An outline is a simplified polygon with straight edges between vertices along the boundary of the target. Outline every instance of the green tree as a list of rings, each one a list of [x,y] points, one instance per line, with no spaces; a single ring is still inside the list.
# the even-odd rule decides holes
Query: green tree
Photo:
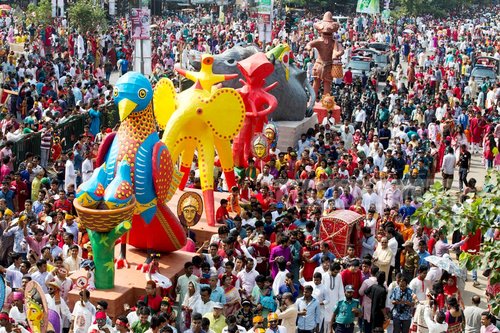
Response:
[[[499,228],[500,210],[500,171],[491,171],[486,175],[484,187],[474,195],[469,195],[463,203],[459,204],[459,198],[450,192],[443,192],[443,185],[437,181],[423,197],[422,206],[416,211],[414,218],[430,228],[444,228],[448,230],[459,230],[465,235],[476,232],[479,228],[483,236],[489,228]],[[460,264],[468,270],[477,269],[491,269],[490,284],[500,283],[500,248],[494,239],[487,239],[481,244],[480,254],[461,253],[459,260]],[[490,301],[494,313],[498,315],[500,308],[500,294]]]
[[[92,1],[88,0],[77,0],[69,7],[68,12],[69,22],[70,26],[75,28],[81,33],[86,33],[92,31],[99,30],[103,30],[107,28],[107,21],[106,14],[104,10],[101,6],[94,5]]]
[[[38,2],[38,6],[33,3],[30,3],[27,8],[27,23],[33,23],[37,25],[41,24],[45,25],[49,24],[52,20],[52,6],[50,0],[42,0]]]

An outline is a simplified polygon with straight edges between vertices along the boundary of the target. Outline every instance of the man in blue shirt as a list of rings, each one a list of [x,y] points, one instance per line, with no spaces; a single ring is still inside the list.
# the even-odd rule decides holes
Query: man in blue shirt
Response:
[[[415,207],[411,205],[412,199],[411,197],[407,197],[405,200],[405,204],[401,206],[401,207],[399,210],[399,214],[402,215],[402,216],[403,221],[406,217],[410,217],[415,213],[416,209]]]
[[[279,295],[283,296],[282,295],[287,292],[291,293],[293,297],[293,298],[294,303],[299,294],[299,285],[295,283],[293,283],[294,279],[294,277],[293,273],[288,272],[286,275],[285,283],[279,287]]]
[[[319,332],[319,326],[320,312],[319,303],[316,299],[312,297],[313,289],[312,285],[306,285],[304,288],[304,296],[298,299],[296,303],[298,311],[297,323],[298,333],[308,333]]]
[[[418,250],[417,254],[419,255],[419,262],[418,264],[420,268],[420,266],[429,267],[429,262],[426,260],[424,259],[431,255],[429,253],[427,250],[427,245],[425,240],[420,240],[418,244]]]
[[[294,224],[298,229],[305,230],[306,226],[309,221],[307,218],[307,211],[303,209],[299,211],[299,217],[294,223]]]
[[[219,283],[218,276],[216,275],[212,275],[209,279],[209,284],[200,284],[200,289],[205,287],[209,287],[211,290],[210,296],[210,300],[214,302],[218,302],[224,304],[226,304],[226,300],[225,293],[222,287],[218,286],[218,281]]]
[[[329,248],[329,244],[325,242],[324,241],[321,245],[321,252],[316,254],[311,258],[311,262],[316,262],[319,266],[321,262],[321,259],[325,256],[329,258],[331,263],[332,262],[333,262],[336,257],[335,256],[330,250]]]
[[[15,212],[17,212],[17,207],[15,207],[15,203],[14,199],[16,193],[11,190],[10,191],[9,185],[10,185],[8,181],[3,181],[2,184],[2,188],[0,192],[0,199],[5,199],[7,208]]]

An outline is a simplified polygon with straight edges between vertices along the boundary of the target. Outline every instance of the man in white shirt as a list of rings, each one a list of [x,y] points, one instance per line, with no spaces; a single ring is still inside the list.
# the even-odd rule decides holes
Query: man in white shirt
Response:
[[[64,300],[60,295],[60,285],[54,281],[46,283],[48,292],[45,296],[46,296],[47,304],[48,308],[55,311],[60,315],[61,321],[61,326],[64,328],[69,328],[71,323],[72,315],[70,311],[68,306]]]
[[[106,323],[107,319],[106,313],[104,311],[100,311],[96,313],[95,319],[96,323],[90,326],[88,330],[88,332],[99,332],[97,333],[106,332],[114,332],[114,329]]]
[[[456,164],[456,158],[452,147],[448,147],[447,150],[447,154],[444,156],[443,161],[442,168],[441,168],[443,179],[443,185],[445,190],[450,190],[453,183],[454,172]]]
[[[41,259],[37,261],[36,265],[38,269],[38,271],[32,274],[32,280],[38,282],[42,288],[42,289],[46,294],[48,291],[46,284],[46,278],[49,273],[47,271],[47,263],[45,259]]]
[[[67,192],[69,184],[70,185],[74,185],[74,188],[76,188],[76,184],[77,172],[74,167],[74,161],[73,163],[74,157],[74,153],[69,151],[68,156],[68,160],[66,161],[65,168],[65,189]]]
[[[359,104],[354,112],[354,114],[355,122],[358,128],[363,128],[366,120],[366,113],[364,109],[363,110]]]
[[[370,151],[370,149],[366,142],[365,138],[361,137],[360,140],[360,141],[357,147],[358,151],[360,151],[364,152],[366,158],[367,156],[368,158]]]
[[[378,167],[380,171],[382,171],[384,167],[386,158],[382,147],[379,147],[377,152],[378,153],[373,156],[373,160],[374,166],[376,166]]]
[[[27,324],[26,317],[26,313],[23,308],[23,305],[24,297],[22,292],[17,292],[17,291],[13,293],[12,294],[12,302],[11,306],[12,306],[9,312],[9,317],[19,324],[25,325]]]
[[[213,308],[215,304],[216,303],[210,300],[211,291],[210,287],[203,287],[200,291],[200,299],[197,300],[193,306],[193,313],[198,313],[203,314],[211,312],[213,312]]]
[[[429,286],[426,282],[425,278],[429,269],[425,266],[420,266],[418,269],[418,275],[410,281],[409,285],[408,286],[416,297],[419,302],[424,302],[427,298],[427,291]]]
[[[263,172],[257,176],[256,182],[261,184],[262,185],[264,184],[271,185],[271,183],[274,178],[275,177],[268,172],[270,172],[270,168],[268,164],[265,164],[263,168]]]
[[[82,164],[82,182],[85,182],[90,179],[93,173],[93,171],[92,152],[88,150],[85,154],[85,159]]]
[[[367,192],[363,194],[362,199],[362,205],[366,212],[369,212],[372,206],[376,209],[375,210],[379,212],[379,214],[382,214],[383,212],[381,208],[380,202],[381,202],[380,198],[374,191],[374,185],[370,183],[365,186],[365,188]],[[372,230],[374,231],[374,227]]]
[[[389,265],[393,268],[395,267],[395,263],[396,255],[398,251],[398,243],[396,239],[392,234],[388,233],[387,235],[388,241],[388,246],[391,252],[394,254],[391,259],[391,264]]]
[[[227,326],[222,329],[222,333],[236,332],[241,333],[245,333],[247,332],[245,328],[241,326],[236,324],[236,316],[234,315],[228,315],[226,319],[226,322]]]
[[[244,289],[243,292],[244,294],[245,292],[247,296],[250,296],[255,285],[255,279],[259,274],[254,268],[255,266],[254,261],[255,260],[251,258],[247,258],[247,262],[245,268],[237,274],[237,278],[240,280],[242,289]]]
[[[333,309],[340,300],[345,300],[344,286],[342,280],[340,273],[341,268],[340,264],[336,263],[331,265],[330,270],[330,275],[327,280],[322,283],[326,285],[328,303],[325,306],[325,314],[329,314],[333,313]],[[331,327],[331,316],[326,315],[324,322],[325,332],[330,332],[332,328]]]
[[[341,140],[344,141],[344,145],[346,149],[350,150],[352,145],[353,139],[353,135],[349,128],[351,127],[347,126],[346,126],[344,130],[341,134]]]
[[[444,312],[440,311],[437,312],[436,317],[436,321],[434,321],[431,317],[431,311],[430,307],[429,308],[428,305],[424,311],[424,319],[426,324],[428,328],[428,332],[431,333],[438,333],[447,332],[448,328],[448,324],[445,321],[446,318]]]

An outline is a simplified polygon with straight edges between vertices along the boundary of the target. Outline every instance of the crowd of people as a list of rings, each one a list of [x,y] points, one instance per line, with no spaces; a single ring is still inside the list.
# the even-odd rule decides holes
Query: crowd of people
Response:
[[[69,27],[65,19],[55,19],[53,26],[31,25],[23,14],[4,13],[0,20],[2,46],[25,42],[25,52],[6,51],[2,56],[3,101],[10,95],[2,110],[1,130],[0,207],[0,272],[7,283],[6,302],[0,316],[0,332],[28,332],[23,292],[27,281],[36,280],[45,292],[50,307],[61,315],[63,332],[192,332],[196,333],[249,332],[297,333],[362,332],[497,332],[495,313],[491,313],[487,302],[498,294],[498,284],[488,285],[485,294],[472,297],[472,306],[464,307],[464,275],[453,275],[426,260],[430,255],[447,258],[460,251],[479,252],[482,237],[499,239],[499,230],[465,235],[445,229],[431,230],[412,217],[437,174],[441,174],[445,191],[451,189],[456,171],[459,177],[459,202],[477,191],[476,180],[468,177],[473,157],[479,153],[486,169],[500,166],[499,82],[469,79],[474,59],[485,54],[500,60],[499,16],[466,11],[458,18],[444,21],[431,18],[401,19],[389,25],[378,17],[356,16],[344,22],[335,37],[344,44],[344,64],[352,53],[367,42],[388,43],[392,69],[384,82],[366,72],[356,79],[348,68],[331,92],[343,110],[340,124],[330,112],[321,122],[302,135],[296,146],[283,151],[273,148],[266,161],[250,160],[236,187],[227,190],[217,174],[214,183],[230,193],[217,210],[218,233],[200,247],[170,288],[163,288],[148,280],[144,295],[118,318],[109,318],[106,301],[90,302],[93,285],[92,251],[85,229],[79,229],[73,203],[76,187],[92,175],[98,146],[112,129],[101,126],[102,110],[113,102],[111,75],[116,69],[120,75],[132,69],[133,47],[125,17],[104,32],[81,33]],[[201,20],[202,15],[192,16],[189,24],[181,15],[154,19],[151,82],[165,75],[175,79],[172,69],[176,63],[188,68],[190,49],[217,54],[240,43],[255,43],[265,49],[278,42],[290,43],[297,66],[301,66],[313,81],[312,67],[318,54],[306,48],[307,42],[315,38],[312,13],[304,16],[288,32],[282,19],[273,23],[272,42],[267,45],[258,39],[257,22],[244,12],[240,15],[226,15],[224,24]],[[320,217],[344,208],[364,215],[360,233],[342,256],[319,238]],[[72,143],[62,140],[53,128],[75,114],[88,114],[88,124]],[[34,132],[42,132],[41,155],[27,153],[23,161],[15,161],[12,143]],[[68,291],[78,288],[70,277],[83,267],[90,283],[71,310]],[[187,187],[199,187],[196,160]],[[471,277],[476,287],[480,286],[476,270]],[[90,320],[79,320],[83,312],[92,314]]]

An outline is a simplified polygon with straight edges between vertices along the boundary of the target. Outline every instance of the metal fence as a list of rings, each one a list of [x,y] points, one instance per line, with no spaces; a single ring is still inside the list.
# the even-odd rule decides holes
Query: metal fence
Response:
[[[61,140],[65,138],[65,143],[63,147],[64,151],[70,150],[77,141],[80,134],[84,133],[84,126],[90,122],[90,119],[87,114],[73,115],[66,121],[54,127],[54,131],[59,135]],[[13,142],[13,153],[16,157],[16,163],[15,168],[17,169],[18,164],[25,160],[25,153],[29,152],[39,156],[41,155],[41,133],[34,133],[22,137],[18,140]],[[119,117],[116,106],[113,105],[105,108],[101,113],[101,126],[112,129],[119,121]]]

